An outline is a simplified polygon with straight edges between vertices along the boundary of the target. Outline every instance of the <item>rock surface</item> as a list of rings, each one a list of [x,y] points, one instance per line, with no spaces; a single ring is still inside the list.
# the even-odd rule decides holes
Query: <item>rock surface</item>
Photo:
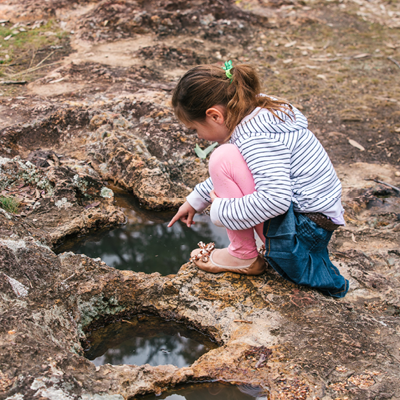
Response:
[[[79,163],[75,160],[60,158],[53,152],[31,152],[28,161],[21,160],[19,156],[12,159],[2,158],[0,168],[0,183],[1,195],[7,197],[12,196],[20,202],[20,219],[26,233],[35,236],[35,231],[40,231],[40,240],[47,245],[54,246],[62,239],[70,235],[84,234],[91,230],[118,225],[125,221],[125,216],[120,210],[112,205],[112,191],[104,196],[105,187],[99,176],[91,167],[84,163]],[[11,215],[1,208],[4,215],[11,220]]]
[[[52,392],[72,398],[95,393],[121,396],[127,398],[150,392],[157,392],[186,381],[217,379],[232,382],[257,384],[269,389],[270,396],[301,399],[340,394],[358,398],[381,397],[385,393],[392,398],[398,397],[399,353],[398,289],[389,278],[395,270],[400,275],[400,254],[389,252],[393,265],[387,264],[385,254],[379,259],[355,252],[342,253],[341,268],[360,282],[344,300],[336,301],[311,290],[300,288],[283,280],[270,270],[257,278],[228,273],[215,275],[200,271],[190,263],[183,265],[177,275],[163,277],[156,273],[149,275],[110,268],[104,262],[71,253],[54,254],[50,249],[20,230],[20,218],[0,216],[2,232],[13,224],[13,238],[1,236],[1,342],[0,365],[4,398],[13,398],[18,393],[30,398]],[[140,313],[150,313],[183,322],[211,336],[222,346],[205,354],[189,368],[178,369],[172,366],[95,366],[83,357],[81,341],[85,339],[85,331],[94,323],[124,318]],[[366,266],[380,266],[372,272]],[[256,366],[264,353],[264,361]],[[374,280],[378,285],[371,283],[371,273]]]

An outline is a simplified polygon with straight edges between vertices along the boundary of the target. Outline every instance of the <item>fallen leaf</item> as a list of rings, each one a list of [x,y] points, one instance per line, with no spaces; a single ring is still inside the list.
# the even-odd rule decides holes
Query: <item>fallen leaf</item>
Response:
[[[318,75],[317,76],[317,77],[326,81],[327,81],[327,77],[324,75],[320,74]]]
[[[377,100],[386,101],[397,103],[399,101],[396,99],[384,97],[376,96],[376,98]]]
[[[346,135],[341,132],[331,131],[333,132],[330,132],[326,135],[329,137],[342,137]]]
[[[349,144],[353,146],[354,147],[358,148],[361,151],[365,151],[365,148],[360,144],[354,140],[350,139],[348,139]]]
[[[312,46],[308,46],[302,45],[304,46],[297,46],[298,49],[303,50],[310,50],[310,51],[314,50],[314,47]]]
[[[297,42],[298,41],[294,41],[287,43],[283,46],[287,48],[290,47],[294,46]]]
[[[313,61],[324,62],[328,61],[332,61],[333,59],[323,56],[325,57],[314,57],[316,58],[311,57],[310,59]]]
[[[62,78],[50,81],[49,84],[52,84],[57,83],[62,81],[67,77],[62,77]]]
[[[370,54],[366,53],[363,53],[353,56],[354,59],[358,59],[365,58],[370,56]]]
[[[284,62],[282,63],[287,64],[293,62],[293,59],[287,59],[282,61]]]
[[[203,150],[196,144],[195,148],[195,152],[198,157],[202,159],[204,159],[208,156],[207,155],[219,144],[216,142],[214,143],[206,148],[207,149]]]

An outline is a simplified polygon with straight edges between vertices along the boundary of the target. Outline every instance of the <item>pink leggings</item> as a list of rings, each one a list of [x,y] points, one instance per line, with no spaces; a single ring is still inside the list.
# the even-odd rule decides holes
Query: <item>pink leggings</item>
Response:
[[[239,198],[255,192],[255,185],[253,177],[245,161],[236,146],[232,144],[224,144],[215,149],[210,158],[209,166],[209,170],[217,197],[224,198]],[[244,230],[231,230],[227,229],[227,233],[230,240],[228,251],[232,256],[242,259],[248,259],[256,257],[258,253],[254,233],[254,229],[260,238],[264,243],[265,239],[263,232],[263,222],[253,228],[249,228]]]

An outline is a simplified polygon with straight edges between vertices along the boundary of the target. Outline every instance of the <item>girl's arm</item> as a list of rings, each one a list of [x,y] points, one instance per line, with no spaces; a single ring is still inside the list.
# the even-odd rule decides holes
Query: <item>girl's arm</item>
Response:
[[[210,192],[214,189],[213,184],[211,178],[209,178],[203,182],[196,185],[193,191],[187,196],[187,200],[190,205],[199,213],[205,210],[211,203]]]
[[[194,214],[201,212],[211,204],[210,192],[213,190],[213,186],[211,178],[208,178],[207,180],[197,185],[191,194],[187,197],[187,201],[178,209],[178,211],[168,225],[170,228],[176,221],[180,220],[185,223],[189,227],[196,222],[193,221]]]
[[[290,167],[291,151],[286,145],[277,140],[264,136],[252,136],[235,143],[238,147],[250,170],[254,179],[256,191],[252,194],[239,198],[218,198],[213,201],[211,208],[211,219],[216,225],[221,224],[231,230],[241,230],[253,227],[269,219],[285,213],[291,205],[292,195],[290,175]]]

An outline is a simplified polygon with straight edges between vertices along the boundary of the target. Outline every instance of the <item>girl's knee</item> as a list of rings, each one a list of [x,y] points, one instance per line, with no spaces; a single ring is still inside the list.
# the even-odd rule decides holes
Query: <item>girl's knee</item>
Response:
[[[231,160],[237,157],[238,156],[242,157],[237,147],[233,144],[228,143],[220,146],[216,148],[213,152],[210,157],[209,166],[210,170],[216,168],[221,165],[221,163],[227,160]]]

